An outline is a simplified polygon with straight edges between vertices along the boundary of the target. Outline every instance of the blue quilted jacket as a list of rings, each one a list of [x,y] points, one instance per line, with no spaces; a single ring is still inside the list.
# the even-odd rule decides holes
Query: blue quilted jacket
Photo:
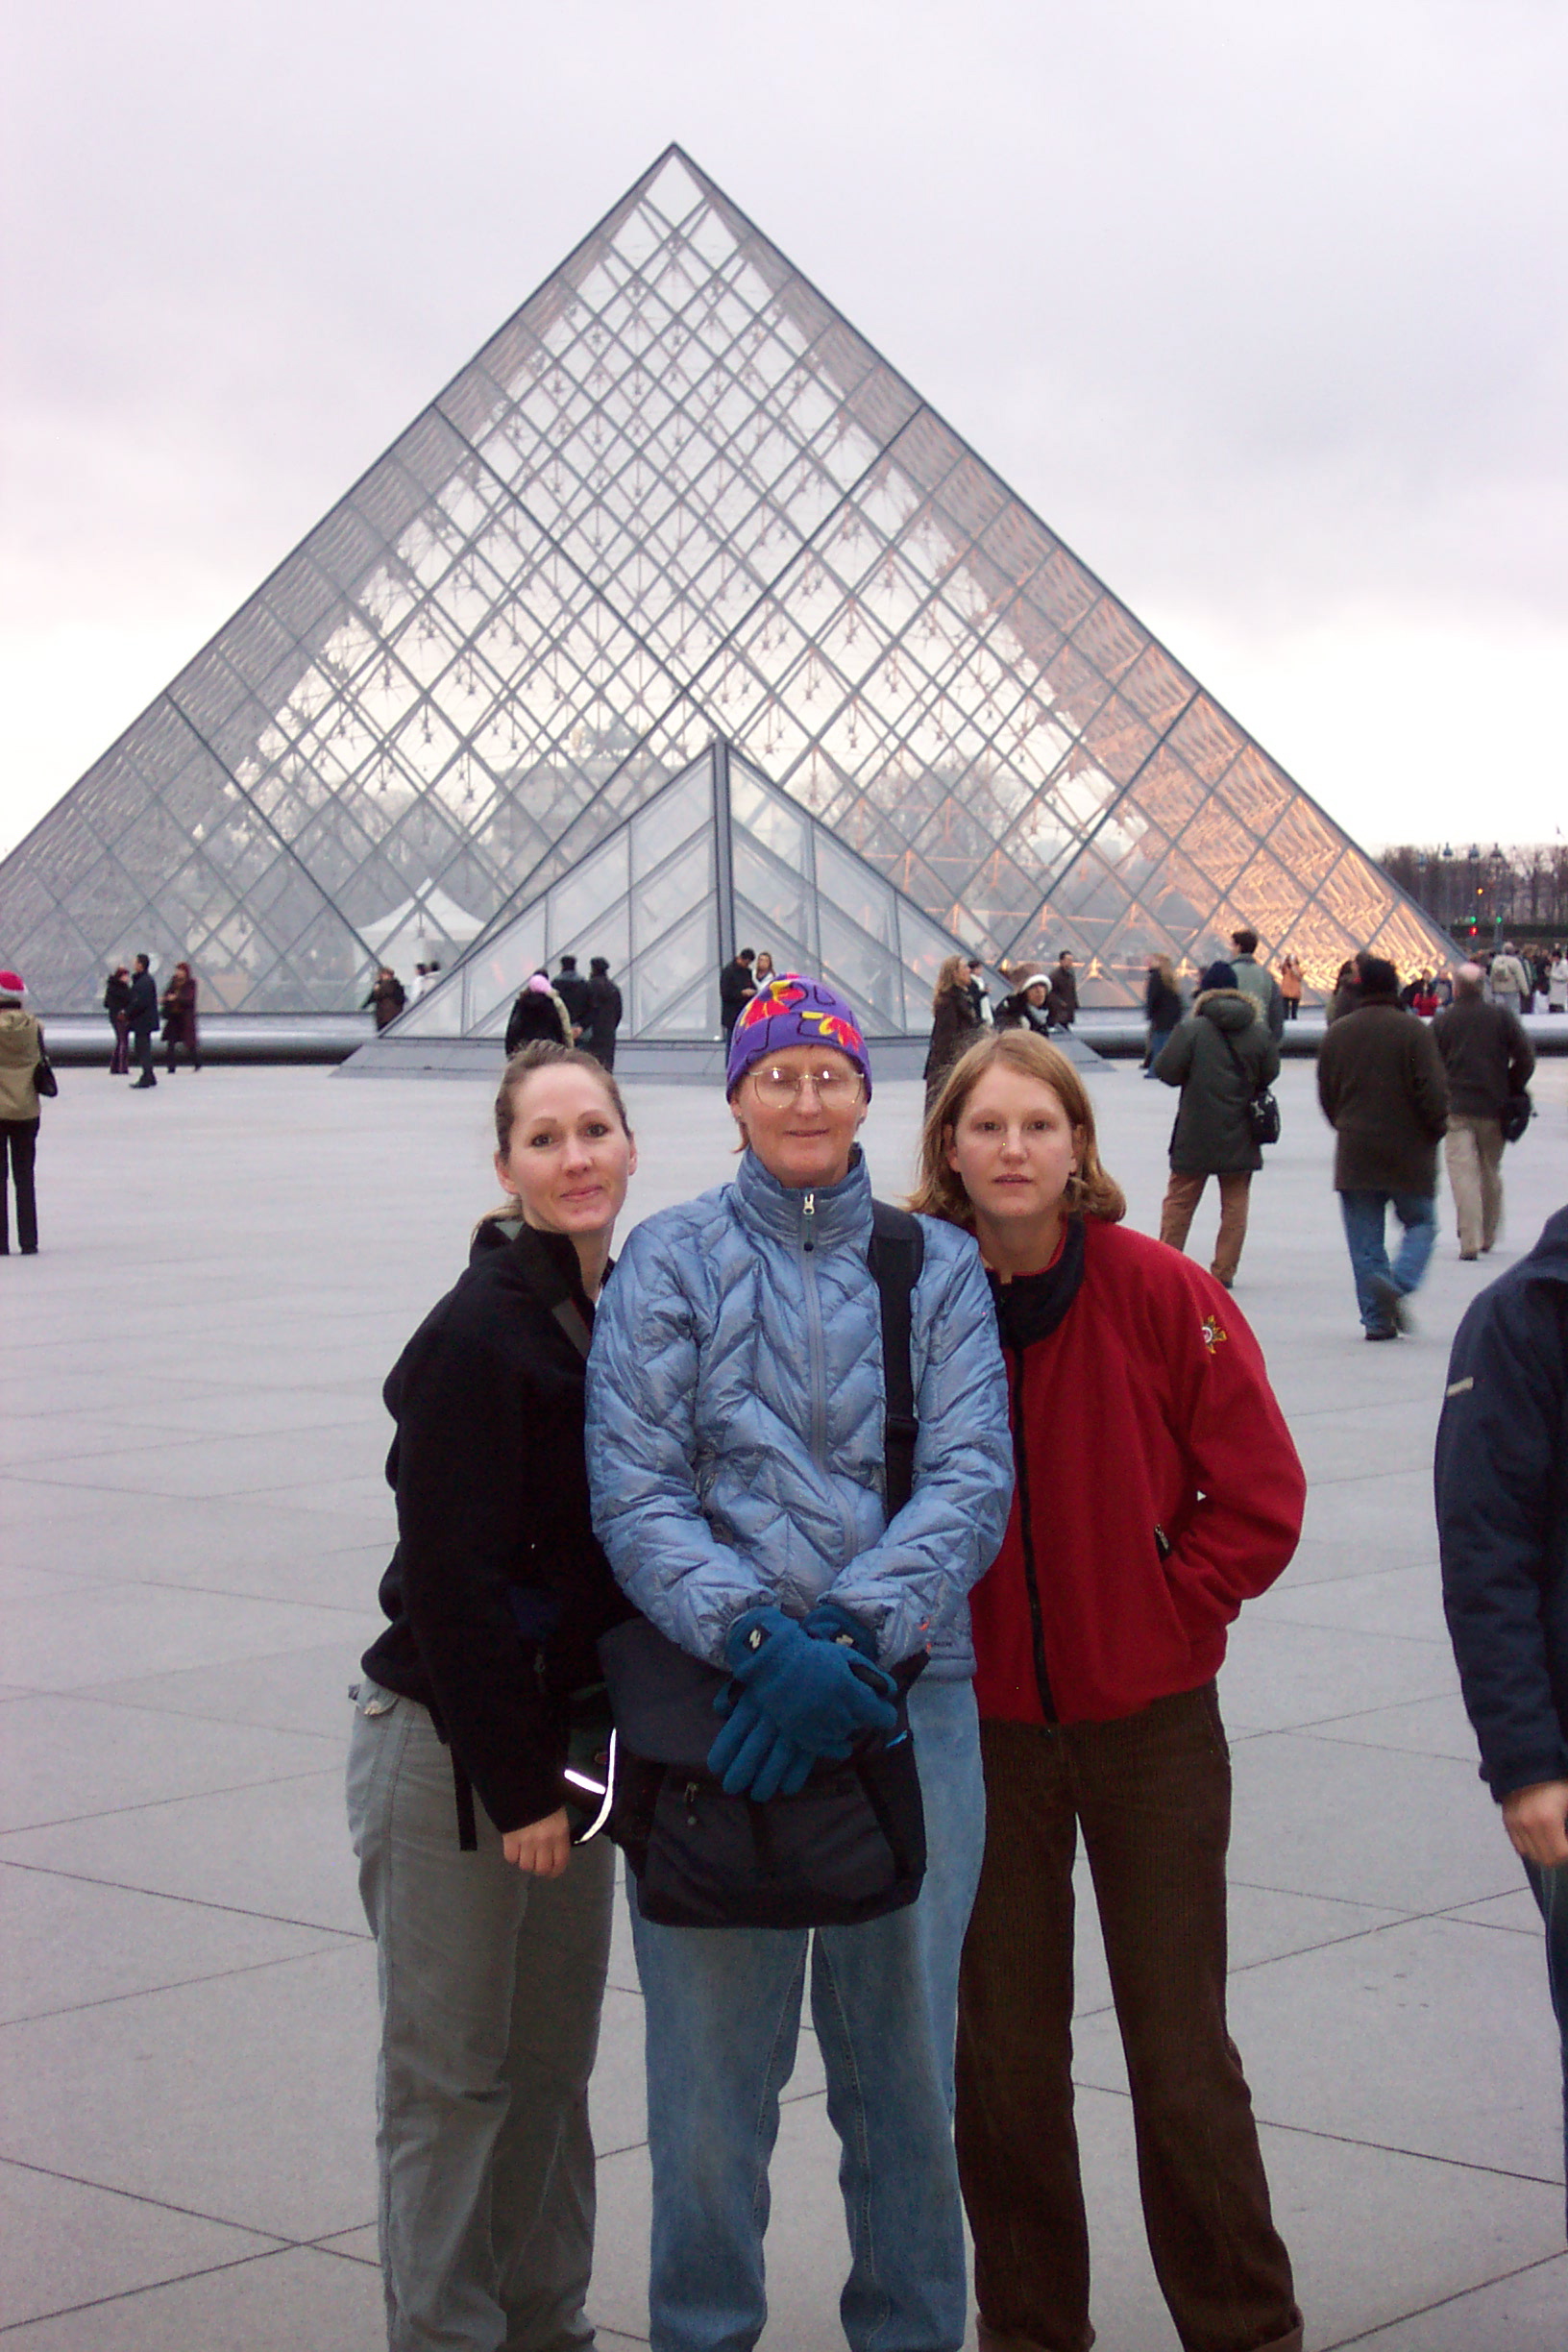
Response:
[[[747,1151],[732,1184],[650,1217],[632,1234],[598,1309],[589,1365],[586,1441],[595,1526],[619,1580],[635,1605],[687,1651],[723,1664],[725,1629],[744,1611],[769,1601],[800,1617],[827,1593],[873,1630],[885,1665],[929,1646],[934,1673],[957,1678],[973,1673],[967,1595],[1001,1546],[1014,1482],[1006,1380],[989,1290],[973,1240],[942,1221],[923,1220],[926,1258],[914,1299],[914,1372],[919,1426],[913,1498],[889,1528],[883,1507],[884,1388],[878,1292],[866,1257],[871,1231],[870,1182],[860,1154],[840,1185],[812,1191],[782,1188]]]

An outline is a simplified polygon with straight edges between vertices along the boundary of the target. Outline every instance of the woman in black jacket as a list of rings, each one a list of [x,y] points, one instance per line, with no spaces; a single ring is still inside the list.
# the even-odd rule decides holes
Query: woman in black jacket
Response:
[[[377,1941],[382,2026],[379,2087],[380,2236],[391,2347],[410,2352],[469,2340],[534,2346],[588,2340],[582,2314],[592,2259],[594,2157],[585,2106],[608,1956],[613,1855],[601,1839],[575,1849],[564,1802],[569,1693],[598,1679],[597,1637],[628,1612],[592,1531],[583,1448],[584,1357],[635,1152],[615,1081],[587,1054],[538,1042],[509,1060],[496,1103],[496,1168],[509,1204],[477,1230],[468,1269],[410,1339],[384,1387],[397,1429],[386,1470],[397,1496],[399,1543],[380,1590],[389,1626],[365,1655],[348,1769],[349,1810],[364,1906]]]
[[[933,1026],[924,1070],[927,1106],[935,1098],[948,1068],[979,1031],[980,1020],[970,990],[968,971],[964,959],[954,955],[943,962],[933,994]]]

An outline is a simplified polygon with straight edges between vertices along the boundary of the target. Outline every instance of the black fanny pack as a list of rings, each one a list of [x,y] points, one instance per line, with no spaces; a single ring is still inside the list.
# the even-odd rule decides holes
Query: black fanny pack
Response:
[[[646,1618],[625,1622],[600,1638],[600,1653],[616,1725],[617,1750],[608,1833],[627,1855],[642,1917],[656,1923],[693,1927],[763,1926],[785,1928],[864,1923],[909,1904],[919,1894],[925,1868],[924,1820],[915,1749],[907,1719],[907,1690],[926,1662],[923,1652],[897,1671],[899,1722],[892,1732],[869,1736],[845,1761],[820,1760],[800,1792],[761,1801],[727,1795],[705,1762],[723,1723],[714,1703],[729,1678],[669,1641]]]

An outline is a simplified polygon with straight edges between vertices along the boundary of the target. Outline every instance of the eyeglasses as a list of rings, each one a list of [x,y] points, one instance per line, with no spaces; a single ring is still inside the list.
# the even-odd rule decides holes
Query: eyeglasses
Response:
[[[849,1102],[858,1096],[862,1084],[860,1073],[846,1063],[836,1062],[801,1071],[773,1065],[756,1065],[750,1072],[757,1096],[770,1107],[784,1109],[797,1100],[803,1086],[810,1084],[820,1103],[827,1107]]]

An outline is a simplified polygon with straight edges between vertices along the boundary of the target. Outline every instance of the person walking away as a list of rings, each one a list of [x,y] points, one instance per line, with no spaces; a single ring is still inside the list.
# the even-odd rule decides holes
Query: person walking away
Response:
[[[1231,961],[1237,988],[1252,997],[1262,1012],[1270,1036],[1277,1041],[1282,1038],[1285,1018],[1283,987],[1265,968],[1255,961],[1260,939],[1254,929],[1244,928],[1232,934],[1233,954]]]
[[[18,1247],[21,1255],[37,1255],[38,1243],[36,1191],[36,1150],[40,1119],[37,1074],[45,1044],[40,1024],[24,1007],[25,986],[20,973],[0,969],[0,1254],[10,1254],[9,1190],[14,1190]]]
[[[589,1008],[589,984],[577,973],[576,955],[562,954],[554,983],[555,993],[566,1006],[573,1034],[570,1043],[578,1041],[588,1023]]]
[[[1472,1261],[1493,1249],[1501,1224],[1503,1202],[1504,1118],[1509,1095],[1524,1092],[1534,1070],[1534,1052],[1519,1017],[1503,1005],[1485,1002],[1481,967],[1469,962],[1458,969],[1455,1003],[1436,1017],[1432,1029],[1448,1083],[1449,1102],[1444,1155],[1457,1215],[1460,1260]]]
[[[1154,1064],[1183,1017],[1184,1003],[1173,965],[1167,955],[1158,954],[1150,958],[1145,985],[1144,1013],[1149,1031],[1143,1061],[1144,1078],[1154,1078]]]
[[[533,973],[516,996],[509,1016],[503,1041],[504,1050],[508,1057],[532,1042],[551,1042],[570,1046],[574,1043],[573,1022],[567,1006],[551,984],[547,972],[541,968]]]
[[[1568,2141],[1568,1489],[1561,1473],[1568,1452],[1568,1208],[1549,1218],[1534,1249],[1472,1302],[1455,1337],[1436,1445],[1434,1479],[1444,1605],[1465,1706],[1480,1748],[1481,1769],[1543,1916],[1548,1983],[1557,2026]]]
[[[1361,1001],[1325,1035],[1317,1062],[1319,1104],[1336,1135],[1335,1175],[1363,1331],[1369,1340],[1388,1340],[1411,1329],[1407,1301],[1425,1276],[1435,1239],[1436,1144],[1446,1133],[1449,1096],[1443,1063],[1431,1029],[1400,1007],[1395,967],[1364,952],[1358,959]],[[1386,1213],[1391,1207],[1404,1231],[1400,1251],[1390,1266],[1385,1244]]]
[[[962,957],[950,956],[941,966],[933,995],[933,1025],[923,1073],[927,1104],[934,1096],[951,1064],[978,1032],[979,1021],[969,985],[968,968]]]
[[[1237,988],[1232,967],[1218,962],[1204,971],[1192,1008],[1169,1038],[1154,1065],[1156,1077],[1182,1091],[1169,1147],[1170,1175],[1162,1210],[1160,1237],[1169,1248],[1184,1251],[1192,1219],[1211,1174],[1217,1178],[1220,1200],[1219,1222],[1211,1272],[1226,1290],[1234,1286],[1246,1236],[1252,1176],[1262,1166],[1262,1150],[1254,1136],[1248,1108],[1255,1094],[1278,1075],[1282,1057],[1256,998]]]
[[[1078,989],[1073,957],[1069,950],[1060,950],[1058,962],[1049,974],[1047,1001],[1050,1026],[1054,1029],[1071,1030],[1078,1009]]]
[[[848,2223],[851,2271],[839,2307],[851,2352],[896,2346],[954,2352],[966,2336],[966,2257],[949,2113],[959,1956],[982,1852],[983,1805],[966,1595],[1001,1542],[1012,1487],[1005,1378],[982,1267],[969,1237],[922,1218],[923,1262],[912,1298],[911,1358],[919,1432],[910,1502],[885,1521],[883,1349],[869,1172],[857,1142],[872,1075],[852,1009],[822,981],[783,974],[741,1015],[728,1055],[727,1095],[744,1148],[733,1182],[649,1219],[631,1236],[599,1315],[590,1363],[587,1447],[597,1529],[626,1595],[678,1647],[730,1673],[745,1665],[750,1725],[725,1787],[763,1796],[777,1754],[796,1786],[860,1676],[929,1654],[906,1700],[925,1810],[927,1870],[916,1902],[856,1924],[794,1929],[673,1926],[645,1920],[630,1882],[631,1925],[645,2002],[653,2211],[650,2289],[652,2352],[745,2352],[766,2323],[762,2239],[780,2092],[793,2068],[807,1969]]]
[[[613,1071],[617,1032],[623,1017],[623,1000],[621,991],[610,979],[607,958],[597,956],[591,959],[588,985],[588,1014],[585,1033],[580,1042],[607,1071]]]
[[[1301,1531],[1306,1482],[1251,1331],[1210,1276],[1159,1242],[1125,1229],[1123,1194],[1100,1163],[1090,1095],[1065,1055],[1018,1031],[977,1044],[951,1073],[925,1123],[915,1207],[975,1232],[988,1271],[1010,1376],[1017,1486],[1002,1553],[971,1596],[988,1822],[984,1867],[964,1952],[958,2039],[957,2154],[973,2241],[982,2347],[1081,2347],[1090,2342],[1089,2242],[1073,2119],[1073,1863],[1080,1829],[1087,1849],[1131,2084],[1144,2219],[1156,2272],[1182,2343],[1211,2352],[1299,2352],[1303,2335],[1287,2252],[1276,2232],[1248,2090],[1226,2026],[1226,1877],[1232,1788],[1215,1682],[1231,1621],[1287,1565]]]
[[[614,1856],[602,1839],[574,1849],[564,1799],[569,1693],[598,1679],[597,1636],[627,1614],[591,1527],[583,1441],[584,1352],[635,1153],[619,1092],[597,1063],[559,1044],[534,1044],[507,1063],[496,1104],[496,1166],[507,1205],[477,1229],[467,1270],[408,1341],[382,1392],[397,1428],[386,1472],[397,1498],[398,1544],[379,1593],[389,1625],[363,1656],[347,1770],[348,1809],[364,1909],[377,1944],[381,2039],[378,2105],[379,2228],[390,2352],[505,2345],[546,2352],[593,2342],[584,2312],[594,2234],[594,2152],[586,2110],[610,1941]]]
[[[1559,944],[1554,949],[1548,974],[1548,1014],[1553,1015],[1568,1013],[1568,950]]]
[[[756,961],[755,950],[746,946],[720,972],[720,992],[722,1025],[726,1049],[739,1016],[757,992],[751,969]]]
[[[406,998],[404,990],[391,968],[382,965],[361,1008],[374,1010],[377,1034],[384,1031],[398,1017],[404,1008]]]
[[[1523,963],[1516,953],[1512,942],[1505,942],[1503,949],[1492,958],[1488,974],[1490,1000],[1504,1006],[1517,1014],[1523,1014],[1531,997],[1531,984]]]
[[[147,954],[137,954],[134,959],[127,1011],[127,1024],[139,1064],[140,1077],[132,1084],[140,1089],[154,1088],[157,1082],[153,1066],[153,1037],[159,1020],[159,999]]]
[[[193,1070],[201,1070],[197,1018],[198,985],[187,962],[180,961],[174,968],[161,999],[162,1034],[166,1049],[166,1075],[175,1074],[177,1051],[182,1044],[185,1048]]]
[[[1294,1022],[1299,1017],[1304,982],[1303,967],[1293,952],[1286,952],[1281,963],[1279,976],[1284,1020]]]
[[[103,1002],[113,1032],[114,1041],[109,1073],[113,1076],[127,1076],[130,1068],[129,1037],[127,1018],[131,992],[130,974],[122,964],[111,968],[108,977]]]

